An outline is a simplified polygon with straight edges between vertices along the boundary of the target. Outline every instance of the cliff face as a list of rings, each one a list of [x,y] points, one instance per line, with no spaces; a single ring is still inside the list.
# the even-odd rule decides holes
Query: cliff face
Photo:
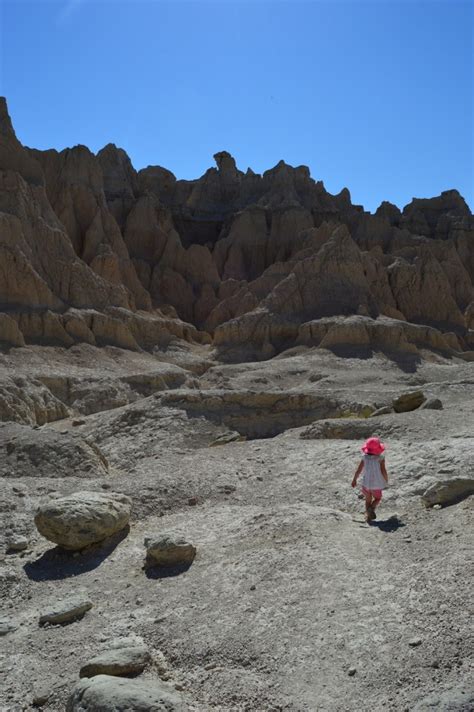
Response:
[[[82,341],[138,349],[165,345],[174,338],[214,343],[223,358],[266,358],[293,344],[365,344],[414,351],[420,346],[461,353],[473,350],[474,218],[461,195],[453,189],[431,199],[415,199],[402,210],[384,201],[373,216],[352,203],[347,188],[334,197],[310,177],[308,168],[287,166],[283,161],[262,175],[238,170],[232,157],[224,151],[215,155],[216,166],[194,181],[177,180],[166,168],[149,167],[136,173],[126,153],[110,143],[95,156],[82,145],[60,152],[25,149],[15,136],[4,99],[0,106],[0,342],[18,346],[28,342],[69,345]]]

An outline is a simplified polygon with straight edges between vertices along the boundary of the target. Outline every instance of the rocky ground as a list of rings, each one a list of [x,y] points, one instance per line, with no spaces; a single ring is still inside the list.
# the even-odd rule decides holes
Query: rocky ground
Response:
[[[341,358],[328,351],[299,347],[266,362],[226,365],[215,362],[208,346],[170,349],[159,356],[84,345],[65,350],[33,346],[3,353],[0,365],[4,409],[11,408],[0,427],[0,475],[3,481],[0,577],[2,643],[0,709],[10,712],[40,707],[49,712],[64,710],[83,666],[96,656],[124,644],[146,649],[144,669],[128,687],[160,680],[179,709],[224,712],[402,710],[470,710],[474,706],[469,608],[472,555],[472,497],[441,508],[424,508],[420,495],[435,481],[472,477],[474,380],[472,364],[427,353],[416,359],[392,360],[381,354]],[[105,543],[80,553],[61,551],[36,532],[33,515],[40,504],[81,490],[124,493],[134,501],[129,528]],[[377,433],[387,444],[387,466],[390,482],[374,525],[364,523],[362,502],[350,485],[364,438]],[[145,567],[144,537],[178,531],[198,549],[192,565],[170,570]],[[397,395],[418,389],[444,407],[366,417],[373,410],[390,405]],[[93,603],[80,619],[63,625],[40,625],[40,617],[70,597]],[[119,710],[125,707],[84,705],[69,710]],[[131,709],[178,709],[172,700],[167,706]]]

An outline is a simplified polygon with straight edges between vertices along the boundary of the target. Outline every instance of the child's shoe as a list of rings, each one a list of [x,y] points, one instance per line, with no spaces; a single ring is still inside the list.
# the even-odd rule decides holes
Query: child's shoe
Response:
[[[374,510],[370,505],[366,510],[366,521],[369,522],[374,521],[372,520],[376,519],[376,515]]]

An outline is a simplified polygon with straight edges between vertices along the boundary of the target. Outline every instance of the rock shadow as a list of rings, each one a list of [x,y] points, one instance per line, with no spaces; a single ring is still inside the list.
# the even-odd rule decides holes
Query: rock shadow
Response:
[[[385,520],[374,520],[370,522],[370,526],[375,527],[382,531],[387,533],[391,533],[398,530],[398,529],[406,526],[404,522],[398,518],[398,516],[394,515]]]
[[[129,526],[109,538],[104,542],[93,545],[79,552],[67,551],[57,546],[44,552],[37,560],[25,564],[23,568],[29,580],[38,581],[59,580],[80,575],[95,569],[103,562],[128,535]]]
[[[189,562],[173,566],[155,566],[145,565],[144,570],[146,577],[150,579],[164,579],[178,576],[188,571],[192,564],[193,563]]]
[[[332,351],[335,355],[341,358],[353,358],[363,360],[367,360],[373,357],[376,353],[381,353],[398,366],[399,369],[406,373],[415,373],[422,361],[421,355],[413,354],[400,351],[396,351],[385,348],[381,346],[366,346],[341,344],[328,347],[328,350]]]

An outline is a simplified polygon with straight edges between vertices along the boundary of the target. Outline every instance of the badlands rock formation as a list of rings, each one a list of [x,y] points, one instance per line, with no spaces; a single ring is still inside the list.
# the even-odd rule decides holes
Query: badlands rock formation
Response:
[[[415,199],[402,210],[384,201],[374,215],[351,203],[347,188],[334,197],[310,177],[308,167],[290,167],[282,161],[262,175],[240,171],[228,152],[215,154],[216,166],[194,181],[177,180],[166,168],[152,166],[136,172],[124,150],[110,144],[94,155],[84,145],[61,151],[40,151],[23,147],[15,135],[4,99],[0,102],[0,341],[12,347],[31,343],[67,346],[82,343],[151,351],[178,339],[194,343],[214,342],[220,356],[228,360],[267,358],[294,344],[340,349],[346,346],[417,354],[421,347],[472,358],[473,337],[474,219],[464,199],[453,189],[431,199]]]
[[[160,166],[136,171],[125,152],[110,143],[95,155],[82,145],[61,152],[27,149],[17,140],[4,102],[0,103],[0,577],[0,710],[18,712],[40,708],[45,712],[167,711],[206,712],[356,712],[367,709],[391,712],[470,712],[474,707],[470,614],[472,545],[474,394],[474,217],[456,190],[431,199],[415,199],[402,210],[385,201],[373,215],[352,204],[347,188],[334,197],[302,167],[293,168],[282,162],[262,175],[240,171],[229,153],[216,153],[216,165],[195,181],[182,181]],[[350,486],[364,439],[375,434],[385,441],[389,484],[372,525],[364,521],[362,495]]]

